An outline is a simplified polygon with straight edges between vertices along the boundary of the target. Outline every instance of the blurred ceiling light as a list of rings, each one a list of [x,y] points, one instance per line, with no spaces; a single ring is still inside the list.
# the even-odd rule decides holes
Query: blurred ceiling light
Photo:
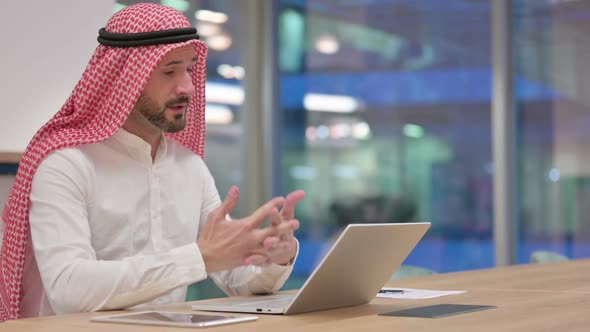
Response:
[[[197,24],[197,30],[199,35],[203,37],[210,37],[214,35],[221,33],[221,29],[219,25],[205,22],[201,22]]]
[[[315,46],[316,50],[321,53],[324,54],[334,54],[339,51],[340,45],[340,44],[337,38],[331,35],[322,35],[316,39]]]
[[[364,140],[369,138],[371,133],[370,126],[365,122],[361,122],[354,124],[352,127],[352,136],[357,139]]]
[[[232,44],[232,39],[228,34],[222,33],[221,34],[217,34],[206,38],[206,42],[209,47],[214,50],[219,51],[223,51],[229,48]]]
[[[336,95],[318,94],[310,93],[305,95],[303,103],[306,110],[311,111],[338,112],[336,113],[349,113],[353,112],[359,108],[359,102],[354,98],[349,96],[343,95]]]
[[[222,64],[218,66],[217,70],[218,74],[227,79],[231,79],[234,78],[240,80],[244,78],[245,72],[243,67],[239,66],[235,66],[235,67],[228,64]]]
[[[233,122],[234,117],[233,113],[229,107],[223,105],[211,104],[206,104],[205,120],[206,124],[219,124],[217,125],[229,124]]]
[[[177,10],[182,12],[186,12],[190,7],[190,3],[186,0],[162,0],[161,3],[162,5],[171,7]]]
[[[316,135],[318,139],[327,139],[329,136],[329,129],[327,126],[321,125],[319,126],[318,126],[316,131]]]
[[[357,177],[359,172],[358,171],[356,167],[348,165],[334,165],[332,168],[332,174],[333,176],[342,178],[347,179],[351,179]]]
[[[306,137],[308,141],[312,141],[316,140],[317,136],[317,131],[315,127],[314,126],[310,126],[306,128]]]
[[[228,18],[227,14],[219,12],[216,12],[208,10],[198,10],[195,14],[195,18],[201,21],[208,21],[208,22],[221,24],[227,22]]]
[[[419,138],[423,137],[424,133],[424,129],[421,126],[413,124],[407,124],[403,126],[403,133],[408,137],[415,138]]]
[[[235,78],[234,77],[234,70],[232,66],[227,64],[222,64],[218,66],[217,71],[219,75],[227,79]]]
[[[289,169],[289,172],[291,176],[291,177],[296,179],[303,180],[311,180],[315,178],[316,176],[316,170],[314,167],[308,166],[294,166]]]
[[[235,66],[234,68],[233,66],[234,73],[234,77],[239,80],[241,80],[243,79],[245,75],[245,71],[243,67],[239,66]]]
[[[242,87],[233,85],[214,82],[210,82],[206,84],[206,102],[217,103],[232,105],[241,105],[244,100],[244,91]]]
[[[330,126],[330,137],[333,139],[339,139],[349,137],[351,134],[351,128],[349,124],[341,123],[337,124],[335,124]]]
[[[559,181],[560,177],[560,172],[558,169],[554,168],[553,168],[549,171],[548,176],[549,180],[553,182],[555,182]]]

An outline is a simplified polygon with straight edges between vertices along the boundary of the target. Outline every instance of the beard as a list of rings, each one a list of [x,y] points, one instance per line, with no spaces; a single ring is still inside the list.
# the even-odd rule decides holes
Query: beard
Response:
[[[184,113],[180,114],[174,114],[173,120],[168,120],[166,117],[165,112],[167,108],[173,105],[181,103],[189,103],[189,97],[184,96],[167,101],[164,105],[164,107],[160,107],[154,100],[149,97],[142,95],[140,96],[133,111],[139,112],[147,121],[157,128],[167,133],[177,133],[184,129],[186,125],[186,116],[185,116],[188,105],[187,106]]]

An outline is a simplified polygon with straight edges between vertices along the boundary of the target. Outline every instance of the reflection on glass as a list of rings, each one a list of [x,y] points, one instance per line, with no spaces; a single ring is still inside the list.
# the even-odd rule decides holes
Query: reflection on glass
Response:
[[[519,0],[513,2],[515,84],[515,94],[518,116],[518,131],[519,219],[519,262],[529,262],[534,252],[541,250],[560,254],[570,258],[590,257],[590,153],[588,153],[590,120],[588,87],[590,82],[588,53],[590,49],[590,36],[587,31],[590,24],[590,3],[586,1],[549,1]],[[554,257],[550,255],[541,255],[537,257]]]
[[[302,279],[309,274],[332,236],[349,223],[431,221],[433,228],[405,262],[441,272],[493,266],[491,141],[490,118],[491,73],[490,54],[490,4],[486,1],[451,0],[447,1],[309,1],[281,0],[277,20],[279,26],[280,104],[284,123],[280,131],[283,135],[281,193],[302,187],[308,194],[297,213],[303,224],[298,235],[301,240],[301,254],[294,271]]]

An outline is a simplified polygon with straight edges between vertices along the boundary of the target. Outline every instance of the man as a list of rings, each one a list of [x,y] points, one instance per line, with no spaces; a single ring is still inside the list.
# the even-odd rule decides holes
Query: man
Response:
[[[0,316],[2,320],[34,316],[130,307],[147,303],[154,304],[183,301],[187,285],[210,276],[228,294],[268,293],[279,289],[290,273],[298,249],[293,233],[300,225],[294,218],[294,207],[305,194],[299,190],[285,197],[274,198],[246,218],[233,220],[228,217],[239,199],[239,191],[235,186],[230,189],[225,200],[221,202],[212,178],[202,159],[205,139],[204,104],[206,47],[183,14],[168,7],[152,4],[138,4],[127,8],[114,15],[99,33],[99,45],[81,79],[68,100],[56,116],[39,130],[25,151],[3,217],[5,229],[1,251]],[[272,220],[268,227],[259,227],[266,218]]]

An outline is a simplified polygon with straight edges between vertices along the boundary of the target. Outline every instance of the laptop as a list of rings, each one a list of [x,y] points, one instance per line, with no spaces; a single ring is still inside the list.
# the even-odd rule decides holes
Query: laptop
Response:
[[[349,224],[338,238],[330,250],[296,294],[278,294],[240,298],[227,298],[191,305],[194,310],[288,315],[357,305],[369,303],[402,263],[430,227],[431,223],[381,223],[377,224]]]

